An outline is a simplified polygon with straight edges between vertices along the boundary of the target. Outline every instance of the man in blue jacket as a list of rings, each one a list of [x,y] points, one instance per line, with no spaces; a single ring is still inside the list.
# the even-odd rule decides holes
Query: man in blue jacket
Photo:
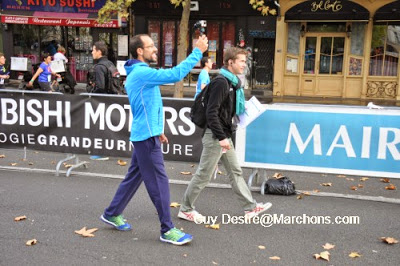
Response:
[[[143,181],[150,197],[157,210],[161,226],[161,241],[178,245],[182,245],[192,241],[192,236],[174,227],[170,213],[170,196],[168,178],[165,169],[161,147],[161,143],[168,142],[167,137],[163,134],[164,124],[162,100],[159,85],[176,82],[183,79],[202,57],[202,54],[208,49],[208,41],[206,36],[199,37],[194,49],[190,55],[176,67],[169,69],[154,69],[149,67],[150,63],[157,61],[157,50],[152,39],[148,35],[142,34],[133,37],[130,42],[130,49],[133,59],[126,62],[125,67],[128,74],[125,85],[131,107],[133,117],[130,140],[134,148],[132,155],[131,164],[125,178],[121,183],[109,207],[105,209],[104,214],[100,217],[103,222],[113,226],[118,230],[126,231],[131,229],[131,225],[127,223],[122,214],[125,208]]]

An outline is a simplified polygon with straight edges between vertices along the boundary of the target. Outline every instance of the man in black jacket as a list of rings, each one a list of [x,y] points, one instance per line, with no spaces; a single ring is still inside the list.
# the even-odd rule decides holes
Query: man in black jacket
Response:
[[[205,217],[195,210],[194,204],[200,193],[209,182],[220,158],[228,174],[232,188],[245,212],[244,219],[250,219],[264,212],[272,206],[270,202],[264,203],[256,203],[243,177],[242,170],[237,159],[232,140],[233,131],[235,126],[232,122],[234,116],[244,112],[244,97],[240,82],[236,75],[243,73],[246,66],[246,59],[247,51],[233,47],[226,50],[224,54],[224,66],[219,73],[225,78],[216,78],[211,81],[208,90],[208,100],[206,112],[207,123],[207,127],[202,140],[203,145],[203,149],[199,165],[196,172],[187,188],[183,198],[178,217],[190,221],[197,223],[205,223]],[[237,109],[242,109],[239,113]]]
[[[110,84],[108,72],[109,71],[106,66],[113,63],[107,59],[107,55],[108,49],[106,44],[102,41],[98,41],[93,45],[92,54],[94,60],[97,60],[97,64],[94,67],[93,80],[87,81],[93,84],[89,84],[94,88],[89,92],[96,93],[103,93],[114,94],[110,87],[109,89]]]

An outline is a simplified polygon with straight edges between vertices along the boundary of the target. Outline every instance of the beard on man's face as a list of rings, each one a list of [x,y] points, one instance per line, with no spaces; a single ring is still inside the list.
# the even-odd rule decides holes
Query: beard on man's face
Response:
[[[146,62],[149,63],[156,63],[157,61],[157,55],[151,54],[153,55],[151,55],[147,58],[145,58]]]

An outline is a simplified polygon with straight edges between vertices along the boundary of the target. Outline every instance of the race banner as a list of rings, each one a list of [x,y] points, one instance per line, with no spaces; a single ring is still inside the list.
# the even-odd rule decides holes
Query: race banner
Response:
[[[239,159],[243,167],[312,172],[374,176],[400,178],[400,107],[385,107],[381,109],[371,109],[361,106],[336,106],[308,104],[282,104],[265,105],[266,111],[257,118],[245,129],[238,130],[236,140]]]
[[[16,148],[27,147],[28,149],[77,154],[90,154],[123,157],[130,157],[133,149],[129,140],[132,118],[130,107],[127,96],[115,95],[93,94],[70,95],[28,92],[24,91],[6,92],[0,90],[0,148]],[[170,160],[194,162],[199,161],[202,148],[201,140],[202,130],[196,127],[189,118],[190,107],[194,100],[164,98],[165,134],[169,140],[169,144],[163,144],[162,149],[165,160]]]

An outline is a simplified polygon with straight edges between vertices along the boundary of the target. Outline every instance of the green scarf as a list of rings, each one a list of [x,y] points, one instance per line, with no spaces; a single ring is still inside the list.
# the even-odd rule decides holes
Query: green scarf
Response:
[[[245,99],[243,87],[241,87],[241,83],[239,78],[227,69],[224,67],[220,69],[220,74],[222,75],[229,80],[236,89],[236,115],[240,115],[244,113],[245,111]]]

